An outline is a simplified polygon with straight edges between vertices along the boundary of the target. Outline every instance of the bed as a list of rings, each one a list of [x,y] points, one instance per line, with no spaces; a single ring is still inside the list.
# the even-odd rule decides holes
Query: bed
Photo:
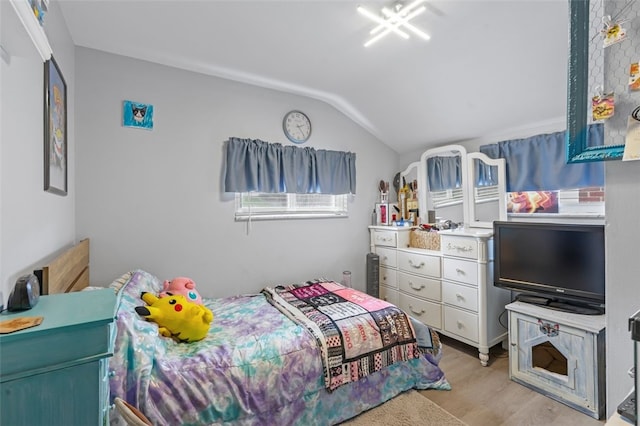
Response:
[[[142,292],[160,293],[163,281],[147,271],[134,269],[110,283],[117,295],[114,355],[110,361],[110,399],[120,398],[138,409],[155,425],[331,425],[340,423],[382,403],[409,389],[451,389],[438,364],[442,355],[438,335],[388,303],[328,280],[316,280],[294,285],[268,287],[259,293],[215,299],[204,297],[204,303],[215,315],[207,336],[199,342],[181,343],[159,335],[157,325],[136,315],[135,307],[145,305],[140,296]],[[356,323],[347,325],[342,319],[354,315],[353,309],[363,311],[362,305],[371,308],[369,313],[360,312]],[[318,307],[330,299],[336,304],[322,311]],[[310,303],[309,292],[320,292],[320,304],[317,297]],[[367,347],[371,352],[358,356],[358,347]],[[381,343],[373,344],[377,325]],[[112,415],[112,424],[122,424],[117,415]],[[339,305],[348,306],[347,311],[340,311]]]
[[[90,271],[89,267],[90,255],[90,240],[86,238],[64,250],[56,256],[40,269],[34,271],[41,284],[41,294],[52,294],[65,293],[79,291],[89,286],[90,278]]]
[[[204,303],[215,315],[207,337],[200,342],[180,343],[159,335],[157,324],[145,320],[136,313],[135,307],[145,305],[140,296],[143,291],[158,293],[162,290],[162,281],[151,273],[140,269],[124,273],[109,285],[116,293],[114,344],[114,353],[109,362],[109,398],[111,405],[117,400],[125,401],[141,411],[155,425],[331,425],[340,423],[382,403],[409,389],[435,389],[450,390],[450,386],[438,365],[443,353],[437,333],[409,317],[393,305],[328,280],[316,280],[294,285],[267,287],[260,293],[215,299],[204,297]],[[43,295],[91,290],[89,272],[89,239],[85,239],[64,250],[39,270],[35,271],[41,281]],[[358,318],[363,322],[354,324],[358,332],[346,337],[350,328],[338,329],[335,325],[341,322],[314,308],[323,303],[344,317]],[[372,321],[367,315],[378,316],[373,325],[381,330],[380,337],[386,343],[365,356],[357,356],[360,347],[370,346],[376,331],[364,332]],[[110,411],[111,426],[126,424],[117,409]],[[322,293],[313,295],[315,304],[306,304],[313,289]],[[325,324],[310,321],[314,317],[324,317]],[[348,305],[346,312],[335,308],[341,304]],[[331,306],[331,297],[341,302]],[[352,346],[342,348],[340,340]],[[366,310],[355,315],[354,310]]]

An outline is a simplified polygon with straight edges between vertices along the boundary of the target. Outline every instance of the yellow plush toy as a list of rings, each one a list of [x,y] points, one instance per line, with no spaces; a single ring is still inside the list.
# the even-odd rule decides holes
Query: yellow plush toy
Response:
[[[140,297],[150,306],[139,306],[135,308],[136,312],[143,317],[158,324],[160,334],[166,337],[171,337],[180,342],[191,342],[202,340],[207,334],[214,316],[212,312],[205,306],[196,304],[187,300],[184,296],[170,293],[163,297],[159,297],[147,292],[143,292]]]

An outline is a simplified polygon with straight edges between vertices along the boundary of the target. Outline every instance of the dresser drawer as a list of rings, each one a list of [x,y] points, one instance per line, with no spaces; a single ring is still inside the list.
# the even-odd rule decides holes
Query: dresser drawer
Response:
[[[397,274],[396,270],[385,267],[380,267],[379,271],[379,275],[380,285],[384,285],[393,288],[398,289],[397,277],[396,273]]]
[[[379,299],[383,300],[398,306],[399,302],[399,294],[397,290],[380,284],[379,289]]]
[[[476,312],[478,311],[478,292],[477,288],[464,286],[459,284],[451,283],[446,281],[442,283],[442,298],[444,303],[452,305]]]
[[[445,235],[441,235],[441,250],[444,255],[456,256],[471,259],[478,259],[478,242],[474,239]]]
[[[476,262],[459,259],[449,258],[443,258],[443,277],[446,279],[461,282],[472,285],[477,286],[478,280],[478,266]]]
[[[444,306],[444,330],[474,342],[478,342],[478,318],[477,314],[470,313],[459,309],[448,306]]]
[[[436,255],[430,255],[419,253],[404,251],[398,251],[398,269],[417,274],[425,275],[438,278],[441,277],[441,257]]]
[[[376,247],[376,252],[379,256],[380,266],[385,266],[393,268],[397,267],[396,253],[395,249],[384,248],[380,247]]]
[[[399,272],[399,277],[398,282],[400,290],[415,296],[426,298],[438,301],[441,301],[441,284],[440,280],[406,273],[404,272]]]
[[[376,246],[380,246],[397,247],[397,234],[395,231],[373,230],[373,241]]]
[[[428,325],[438,329],[442,329],[442,306],[437,303],[431,302],[401,293],[399,295],[399,307],[412,317]]]

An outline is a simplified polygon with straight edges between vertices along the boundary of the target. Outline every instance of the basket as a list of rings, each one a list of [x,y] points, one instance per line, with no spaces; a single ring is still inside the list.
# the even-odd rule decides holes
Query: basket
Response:
[[[413,248],[418,248],[437,251],[440,251],[440,236],[437,232],[427,231],[419,229],[412,229],[410,232],[410,237],[409,246]]]

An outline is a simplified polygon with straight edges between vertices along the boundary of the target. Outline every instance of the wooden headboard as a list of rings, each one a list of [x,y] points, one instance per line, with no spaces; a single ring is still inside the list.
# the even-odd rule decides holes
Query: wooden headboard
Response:
[[[42,268],[42,275],[41,279],[42,289],[42,294],[48,294],[65,293],[79,291],[88,286],[90,281],[89,268],[89,238],[82,240],[78,243],[58,256],[47,265]]]

